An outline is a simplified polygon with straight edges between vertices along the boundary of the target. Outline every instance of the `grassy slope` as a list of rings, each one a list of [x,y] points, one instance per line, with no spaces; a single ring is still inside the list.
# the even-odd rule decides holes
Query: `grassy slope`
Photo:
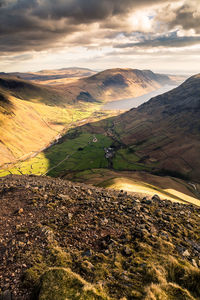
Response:
[[[171,177],[168,176],[164,177],[153,175],[143,171],[134,171],[136,172],[128,171],[117,171],[105,169],[95,169],[91,170],[88,170],[77,172],[71,174],[69,173],[64,177],[74,181],[83,182],[88,184],[92,184],[96,186],[101,186],[105,188],[128,191],[134,193],[132,194],[139,195],[145,197],[153,196],[155,194],[159,195],[161,199],[169,199],[173,201],[185,203],[192,203],[196,205],[200,206],[200,202],[198,199],[198,193],[195,193],[195,189],[191,185],[187,183],[183,180]]]
[[[60,299],[97,299],[130,300],[134,299],[143,300],[197,300],[200,296],[199,228],[200,208],[170,202],[157,199],[147,200],[122,192],[107,190],[46,177],[10,176],[0,180],[1,203],[0,218],[2,223],[0,235],[3,245],[7,243],[6,251],[3,252],[4,263],[1,268],[2,287],[4,291],[8,283],[11,290],[22,299],[25,294],[35,291],[34,299],[47,300]],[[15,212],[23,208],[19,214]]]
[[[57,137],[61,131],[72,123],[90,116],[94,111],[99,109],[99,105],[95,104],[88,105],[83,103],[75,104],[70,104],[66,98],[66,97],[48,88],[35,85],[13,78],[8,78],[0,77],[0,130],[1,134],[0,145],[0,149],[1,165],[25,158],[29,155],[29,156],[49,145],[50,141]]]

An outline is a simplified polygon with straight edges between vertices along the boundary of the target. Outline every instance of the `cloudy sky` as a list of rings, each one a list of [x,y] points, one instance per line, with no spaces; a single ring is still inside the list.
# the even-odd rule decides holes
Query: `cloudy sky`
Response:
[[[21,71],[32,71],[75,66],[86,67],[97,70],[116,67],[128,67],[142,69],[150,69],[158,72],[186,74],[200,73],[200,0],[80,0],[0,0],[0,72]]]

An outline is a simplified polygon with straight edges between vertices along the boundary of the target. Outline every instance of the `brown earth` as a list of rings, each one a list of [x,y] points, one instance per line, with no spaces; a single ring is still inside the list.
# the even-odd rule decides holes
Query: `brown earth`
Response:
[[[152,295],[160,294],[173,299],[199,299],[200,295],[199,285],[200,273],[200,256],[199,231],[200,209],[194,206],[189,206],[160,199],[156,195],[151,199],[144,198],[142,199],[122,191],[111,191],[82,184],[74,184],[70,182],[46,177],[26,176],[8,176],[0,180],[0,277],[1,299],[6,299],[19,300],[30,299],[30,295],[35,291],[33,299],[63,300],[62,291],[57,291],[51,286],[45,288],[45,295],[51,293],[45,298],[40,288],[47,272],[52,269],[56,272],[63,268],[69,268],[94,287],[103,289],[107,296],[93,299],[155,299]],[[74,291],[79,287],[73,286]]]

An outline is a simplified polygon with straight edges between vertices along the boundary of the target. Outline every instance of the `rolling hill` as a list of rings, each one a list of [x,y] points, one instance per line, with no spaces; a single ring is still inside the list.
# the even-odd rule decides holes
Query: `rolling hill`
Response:
[[[36,72],[29,72],[23,73],[19,72],[5,73],[0,73],[0,75],[17,77],[20,79],[42,84],[46,84],[51,85],[64,83],[70,81],[71,79],[75,79],[83,77],[87,77],[95,74],[96,72],[92,70],[86,68],[82,68],[74,67],[72,68],[65,68],[54,70],[43,70]]]
[[[1,93],[5,95],[6,94],[22,100],[29,100],[33,102],[37,102],[46,104],[50,106],[58,106],[63,104],[64,105],[69,102],[67,98],[63,96],[63,94],[56,91],[49,87],[43,86],[36,84],[31,83],[13,76],[9,76],[1,75],[0,78],[0,89]]]

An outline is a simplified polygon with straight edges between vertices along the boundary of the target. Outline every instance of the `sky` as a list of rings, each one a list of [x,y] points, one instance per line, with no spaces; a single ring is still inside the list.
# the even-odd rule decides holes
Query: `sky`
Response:
[[[0,0],[0,72],[10,72],[17,71],[21,72],[32,71],[38,71],[44,69],[57,69],[67,67],[84,67],[97,70],[120,67],[125,68],[148,69],[157,72],[176,74],[191,74],[200,73],[200,0],[81,0]]]

